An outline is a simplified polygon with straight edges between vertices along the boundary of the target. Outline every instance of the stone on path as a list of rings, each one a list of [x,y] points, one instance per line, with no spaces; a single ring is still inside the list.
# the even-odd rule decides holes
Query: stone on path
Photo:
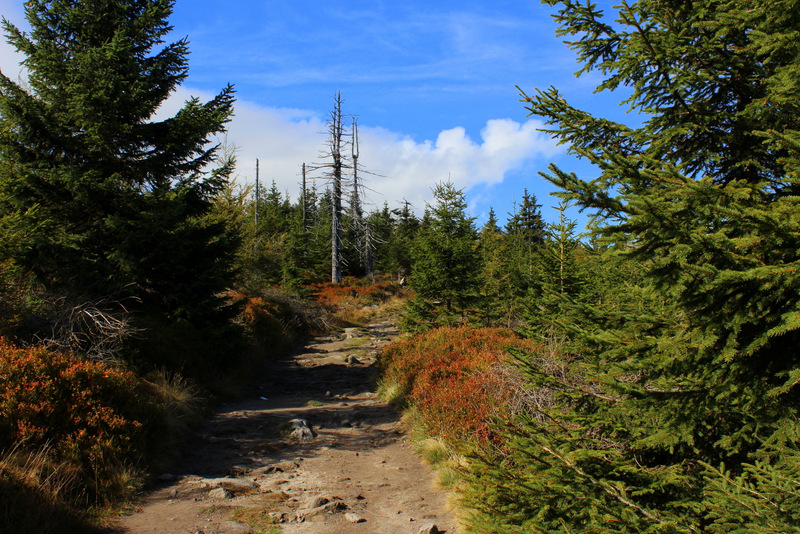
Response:
[[[297,418],[299,419],[292,419],[290,422],[293,428],[291,436],[301,441],[306,441],[314,439],[316,437],[316,433],[313,430],[308,424],[306,420]]]
[[[345,519],[350,522],[353,523],[359,523],[364,522],[366,521],[357,514],[353,513],[346,513],[345,515]]]
[[[208,495],[211,498],[224,500],[223,499],[233,499],[233,494],[229,491],[221,487],[210,490]]]
[[[420,529],[417,534],[440,534],[441,532],[435,524],[428,524],[420,528]]]
[[[217,478],[215,479],[205,479],[204,482],[213,488],[223,488],[234,493],[239,492],[248,492],[259,489],[259,485],[254,482],[247,480],[236,478]]]

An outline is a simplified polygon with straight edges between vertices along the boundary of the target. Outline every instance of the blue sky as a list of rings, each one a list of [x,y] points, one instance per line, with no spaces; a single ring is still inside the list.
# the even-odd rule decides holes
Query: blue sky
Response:
[[[386,201],[392,209],[405,198],[421,212],[435,183],[449,179],[466,192],[470,213],[482,223],[491,205],[502,222],[526,189],[542,203],[545,219],[554,220],[552,187],[537,175],[551,162],[589,177],[592,168],[566,155],[565,148],[538,131],[542,123],[528,117],[515,85],[531,93],[537,88],[558,87],[573,106],[625,121],[624,108],[617,108],[618,96],[593,94],[597,76],[574,77],[579,67],[572,54],[556,35],[552,9],[535,1],[419,1],[396,2],[345,0],[333,3],[304,0],[177,0],[171,22],[174,27],[172,41],[187,36],[190,42],[190,75],[182,88],[165,107],[165,113],[174,112],[190,94],[207,100],[227,83],[236,85],[238,103],[227,141],[238,148],[238,182],[253,182],[256,158],[260,159],[261,177],[296,199],[302,163],[319,163],[325,140],[325,125],[337,90],[344,96],[344,112],[358,117],[361,140],[360,163],[378,176],[368,178],[369,200],[377,209]],[[0,0],[0,12],[11,21],[24,28],[21,1]],[[4,42],[0,50],[0,67],[9,76],[16,59]]]

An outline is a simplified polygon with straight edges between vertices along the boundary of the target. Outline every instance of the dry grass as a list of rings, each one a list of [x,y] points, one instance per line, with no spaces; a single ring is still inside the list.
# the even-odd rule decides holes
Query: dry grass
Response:
[[[267,511],[259,508],[251,507],[245,507],[234,510],[231,516],[231,520],[247,525],[252,528],[253,534],[280,534],[281,528],[276,523],[276,519],[270,515]]]
[[[376,318],[397,315],[403,311],[407,298],[404,294],[398,294],[390,297],[385,301],[379,303],[364,305],[360,303],[356,303],[345,306],[341,309],[334,312],[332,317],[339,322],[346,324],[362,325],[368,323]]]
[[[46,447],[35,452],[29,452],[17,447],[0,454],[0,532],[25,532],[47,534],[66,534],[95,532],[88,521],[89,517],[86,513],[76,511],[85,497],[83,489],[80,485],[80,475],[77,468],[66,462],[53,462]]]
[[[182,443],[187,439],[193,426],[201,421],[206,401],[202,395],[200,390],[193,382],[177,373],[161,370],[147,374],[145,381],[149,386],[153,395],[163,408],[163,414],[159,426],[158,450],[152,452],[151,462],[155,468],[162,468],[173,459],[178,452]]]

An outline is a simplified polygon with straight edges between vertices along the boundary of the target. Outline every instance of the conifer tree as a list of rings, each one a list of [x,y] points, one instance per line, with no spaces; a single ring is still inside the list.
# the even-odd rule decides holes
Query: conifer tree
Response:
[[[452,324],[462,319],[477,300],[481,268],[480,256],[476,248],[478,235],[472,218],[467,216],[464,194],[449,182],[436,184],[433,190],[435,204],[429,207],[429,223],[420,230],[413,243],[412,252],[413,257],[411,286],[416,296],[410,304],[410,320],[420,319],[422,326]]]
[[[480,509],[478,521],[486,531],[610,532],[763,533],[798,532],[798,405],[800,322],[800,212],[797,207],[800,154],[800,53],[800,4],[796,1],[621,1],[616,21],[607,23],[595,5],[571,0],[547,0],[558,9],[559,35],[569,38],[587,72],[595,70],[605,76],[598,89],[629,88],[627,104],[644,115],[642,126],[631,127],[572,108],[555,88],[525,97],[533,114],[545,117],[555,135],[598,168],[597,178],[583,179],[552,166],[547,178],[563,190],[561,195],[598,214],[597,236],[609,246],[604,258],[644,266],[642,277],[619,289],[627,299],[612,306],[595,306],[582,328],[587,351],[561,377],[530,363],[530,378],[553,395],[553,405],[526,419],[511,434],[513,452],[503,458],[480,457],[473,473],[492,493],[469,501]]]
[[[374,248],[374,267],[376,271],[387,273],[392,272],[391,261],[389,257],[389,244],[393,234],[395,225],[395,221],[389,208],[388,203],[384,202],[383,207],[379,210],[374,210],[367,215],[367,223],[371,229],[371,235]]]
[[[156,122],[152,118],[159,107],[187,75],[188,42],[184,39],[164,46],[172,0],[144,0],[76,2],[27,1],[26,16],[32,30],[26,35],[7,21],[2,23],[10,43],[25,55],[29,86],[21,86],[0,73],[0,214],[3,224],[14,224],[24,235],[7,254],[20,266],[34,274],[50,290],[59,294],[102,295],[132,286],[148,307],[173,317],[202,322],[213,317],[221,304],[216,296],[229,282],[236,237],[224,223],[211,215],[214,197],[223,190],[232,169],[232,159],[212,171],[217,147],[208,145],[213,135],[223,132],[233,106],[233,88],[228,86],[209,102],[190,99],[176,116]]]
[[[538,248],[544,243],[546,232],[546,226],[542,218],[540,210],[541,206],[537,202],[535,195],[529,194],[526,188],[519,206],[515,204],[513,213],[510,213],[505,228],[507,239],[509,243],[509,252],[513,257],[510,273],[511,281],[518,289],[515,299],[520,303],[527,298],[529,292],[538,284],[538,271],[535,260]]]
[[[486,326],[500,326],[511,327],[516,325],[520,315],[520,301],[516,298],[518,292],[511,274],[516,267],[511,245],[507,236],[500,231],[493,209],[490,209],[488,218],[481,230],[479,236],[479,249],[482,264],[479,311],[482,323]]]
[[[413,211],[410,203],[404,200],[401,208],[394,210],[393,213],[397,220],[396,226],[389,244],[388,251],[390,255],[390,263],[392,270],[402,276],[406,276],[411,272],[412,266],[412,259],[411,252],[414,240],[422,224]]]
[[[578,320],[573,306],[582,299],[584,288],[587,282],[582,271],[579,256],[581,245],[575,229],[578,223],[565,217],[568,203],[563,202],[554,208],[560,213],[558,221],[547,225],[545,241],[536,249],[533,260],[537,275],[537,283],[529,288],[527,307],[528,335],[534,338],[545,339],[553,337],[565,341],[567,324]]]
[[[514,212],[510,214],[505,229],[507,233],[525,244],[535,245],[543,243],[546,231],[544,222],[542,219],[540,210],[541,205],[537,204],[535,195],[529,194],[526,188],[524,192],[521,203]]]

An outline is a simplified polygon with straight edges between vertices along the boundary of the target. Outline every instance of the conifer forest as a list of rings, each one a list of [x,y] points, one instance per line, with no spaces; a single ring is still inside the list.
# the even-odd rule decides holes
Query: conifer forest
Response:
[[[798,0],[620,0],[613,13],[579,0],[543,0],[552,8],[553,30],[579,59],[582,75],[623,100],[642,119],[636,128],[574,108],[559,87],[518,87],[521,114],[543,119],[547,133],[592,166],[593,174],[579,175],[552,165],[530,180],[547,180],[559,189],[554,222],[542,218],[543,200],[523,189],[512,213],[492,213],[480,226],[469,212],[467,194],[444,177],[431,177],[430,201],[418,207],[401,200],[375,207],[363,203],[366,169],[359,161],[358,123],[335,94],[319,158],[302,163],[301,193],[295,199],[267,180],[251,183],[238,178],[246,165],[222,139],[234,111],[236,90],[224,80],[211,100],[189,99],[177,113],[156,119],[156,111],[188,75],[190,41],[166,42],[174,0],[25,1],[29,32],[3,20],[4,37],[26,57],[27,82],[0,77],[0,532],[89,532],[107,511],[127,501],[202,416],[205,404],[234,394],[259,365],[308,334],[359,322],[346,306],[380,308],[392,298],[403,337],[383,351],[378,367],[379,389],[449,451],[439,468],[448,471],[465,533],[783,534],[800,531],[800,6]],[[568,215],[576,208],[589,219],[585,229]]]

